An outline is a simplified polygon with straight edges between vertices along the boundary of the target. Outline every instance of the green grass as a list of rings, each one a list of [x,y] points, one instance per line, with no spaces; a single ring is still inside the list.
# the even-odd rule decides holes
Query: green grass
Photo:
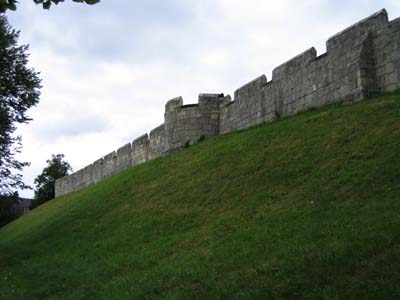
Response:
[[[0,299],[76,300],[81,299],[305,299],[400,299],[400,94],[389,94],[378,98],[350,105],[337,104],[203,142],[170,156],[130,169],[79,192],[59,198],[44,205],[0,230]]]

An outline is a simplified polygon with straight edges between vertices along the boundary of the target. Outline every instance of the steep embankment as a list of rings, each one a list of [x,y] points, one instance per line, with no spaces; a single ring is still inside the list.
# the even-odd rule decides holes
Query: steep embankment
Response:
[[[201,143],[174,155],[153,161],[121,173],[87,189],[55,200],[0,230],[0,299],[7,299],[295,299],[398,299],[400,295],[400,100],[398,93],[352,105],[335,105]]]

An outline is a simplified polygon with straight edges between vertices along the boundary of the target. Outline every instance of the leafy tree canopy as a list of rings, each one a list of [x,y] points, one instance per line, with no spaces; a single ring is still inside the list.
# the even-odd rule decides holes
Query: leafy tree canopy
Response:
[[[4,15],[0,15],[0,194],[8,195],[17,189],[28,188],[22,181],[22,175],[13,173],[23,170],[21,169],[29,163],[17,161],[14,156],[20,151],[21,145],[21,136],[13,136],[17,125],[23,123],[27,123],[31,120],[26,114],[27,110],[38,103],[40,94],[41,82],[37,72],[27,67],[28,59],[28,46],[24,45],[18,47],[17,42],[19,33],[12,29]]]
[[[0,193],[0,227],[12,221],[17,218],[16,210],[15,209],[14,205],[18,203],[18,198],[19,200],[18,193],[16,192],[12,194],[2,195]]]
[[[55,180],[68,175],[69,171],[72,171],[70,164],[64,160],[64,154],[51,155],[52,156],[51,160],[47,160],[47,166],[43,170],[41,174],[37,176],[34,182],[35,184],[35,195],[34,200],[32,204],[32,208],[37,206],[54,198],[55,196]]]
[[[16,10],[17,6],[18,0],[0,0],[0,12],[4,12],[8,10]],[[61,2],[64,2],[64,0],[32,0],[37,4],[41,4],[44,9],[48,9],[50,8],[52,4],[57,4],[56,5]],[[101,0],[72,0],[72,1],[81,3],[85,3],[91,5],[98,3]]]

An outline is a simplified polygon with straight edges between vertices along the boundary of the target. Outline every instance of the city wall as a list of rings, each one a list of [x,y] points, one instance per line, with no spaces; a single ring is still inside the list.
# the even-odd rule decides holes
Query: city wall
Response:
[[[374,14],[328,39],[325,53],[318,56],[314,48],[309,49],[273,70],[272,78],[269,82],[264,74],[235,91],[233,100],[228,96],[221,94],[200,94],[197,104],[184,105],[181,97],[175,98],[167,102],[165,108],[164,123],[151,131],[149,135],[144,135],[71,175],[56,181],[56,196],[80,190],[105,178],[131,167],[173,152],[198,142],[200,139],[213,137],[302,112],[308,109],[342,101],[358,101],[383,92],[392,91],[400,88],[400,18],[389,22],[387,12],[382,10]]]

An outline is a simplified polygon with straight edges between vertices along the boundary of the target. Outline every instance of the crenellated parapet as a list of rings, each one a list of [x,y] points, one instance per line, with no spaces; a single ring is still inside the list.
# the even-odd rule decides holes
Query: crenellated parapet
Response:
[[[353,25],[328,39],[326,43],[326,53],[319,55],[313,47],[275,68],[272,73],[272,78],[269,82],[264,74],[234,91],[234,98],[220,94],[200,94],[197,104],[184,105],[182,97],[175,98],[167,102],[165,106],[164,123],[130,143],[109,154],[71,175],[57,180],[55,186],[57,196],[80,190],[105,178],[131,167],[176,151],[186,146],[197,143],[200,139],[213,137],[302,112],[308,109],[342,101],[358,101],[378,93],[400,89],[400,18],[389,21],[387,13],[384,9]]]
[[[220,135],[219,134],[220,105],[224,98],[223,94],[200,94],[198,104],[184,105],[181,97],[175,98],[167,102],[165,108],[165,122],[144,135],[97,160],[92,164],[82,169],[71,175],[57,180],[56,183],[56,196],[62,195],[82,189],[103,179],[113,175],[129,168],[171,153],[180,149],[187,145],[191,145],[197,142],[202,138],[208,138]]]
[[[168,153],[173,152],[187,145],[191,145],[197,143],[200,139],[213,137],[219,135],[219,107],[223,98],[223,94],[199,94],[198,104],[183,105],[183,101],[182,98],[177,98],[167,102],[165,116],[165,143],[166,147],[165,152]]]
[[[131,156],[132,166],[135,166],[145,162],[149,160],[150,147],[150,143],[149,139],[148,134],[145,134],[138,138],[133,141],[131,151],[132,149]]]
[[[292,115],[308,109],[340,101],[353,101],[360,100],[381,92],[394,90],[400,88],[399,72],[400,68],[399,50],[400,24],[399,18],[389,23],[387,13],[384,9],[374,14],[328,39],[327,43],[327,52],[318,56],[314,47],[309,49],[283,64],[273,70],[272,80],[268,82],[264,74],[235,92],[233,101],[221,105],[221,122],[220,126],[221,134],[253,126],[260,123],[272,121],[276,118]]]

